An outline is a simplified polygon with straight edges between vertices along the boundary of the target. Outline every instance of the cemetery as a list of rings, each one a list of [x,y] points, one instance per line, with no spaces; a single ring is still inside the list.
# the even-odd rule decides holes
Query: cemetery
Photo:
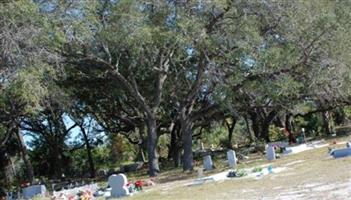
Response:
[[[228,150],[225,155],[224,159],[213,161],[210,152],[203,154],[202,165],[195,166],[198,169],[191,173],[187,177],[169,181],[162,181],[162,177],[151,179],[144,176],[133,176],[134,182],[129,180],[127,175],[134,172],[114,174],[107,176],[96,182],[72,182],[61,185],[52,183],[51,188],[46,184],[28,186],[22,188],[21,194],[8,194],[8,199],[16,199],[19,197],[25,199],[60,199],[64,200],[75,199],[117,199],[121,198],[136,199],[173,199],[168,193],[176,196],[181,195],[185,199],[190,198],[188,192],[194,191],[194,199],[202,199],[204,196],[196,191],[204,187],[213,187],[220,191],[224,188],[231,187],[240,192],[232,195],[237,198],[255,198],[274,199],[274,194],[263,189],[268,186],[267,190],[272,190],[284,188],[283,186],[273,186],[285,181],[280,180],[289,178],[294,183],[296,178],[290,176],[303,176],[305,168],[310,168],[307,170],[314,170],[310,165],[323,162],[327,165],[334,166],[330,168],[324,168],[315,166],[317,171],[322,170],[327,179],[330,174],[343,172],[334,172],[330,173],[330,170],[338,170],[347,169],[351,167],[351,158],[349,142],[350,137],[342,137],[310,142],[306,144],[293,145],[278,143],[272,143],[266,146],[265,154],[252,160],[240,158],[242,159],[237,158],[234,150]],[[319,176],[314,177],[309,175],[306,175],[310,180],[305,179],[304,188],[300,185],[288,184],[291,191],[278,194],[283,198],[299,198],[304,197],[305,199],[323,197],[323,194],[340,199],[345,199],[351,193],[351,175],[345,174],[343,178],[345,182],[339,183],[340,188],[324,185]],[[255,185],[261,185],[262,189],[255,191],[255,186],[245,185],[253,181]],[[279,156],[278,148],[283,147],[285,151]],[[226,165],[219,168],[214,166],[220,162]],[[231,199],[230,196],[224,196],[223,199]],[[338,168],[339,163],[346,165]],[[206,152],[202,144],[201,151]],[[177,174],[170,174],[164,176],[175,176]],[[240,186],[241,182],[246,186]],[[332,180],[326,181],[330,184]],[[214,198],[218,197],[214,194]]]
[[[200,199],[257,200],[351,200],[351,0],[111,0],[0,0],[0,200],[174,200]]]

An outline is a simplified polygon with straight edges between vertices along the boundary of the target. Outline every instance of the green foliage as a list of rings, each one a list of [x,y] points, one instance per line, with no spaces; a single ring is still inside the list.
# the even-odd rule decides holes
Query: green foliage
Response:
[[[270,138],[272,142],[277,141],[283,141],[287,139],[282,130],[281,130],[277,127],[273,125],[271,125],[269,129]]]
[[[345,114],[348,119],[351,119],[351,106],[345,106],[343,109],[343,110]]]
[[[168,146],[170,143],[170,135],[168,134],[163,134],[165,135],[161,135],[158,140],[158,152],[160,156],[161,157],[166,158],[168,155],[169,151]]]
[[[36,145],[31,153],[33,164],[38,171],[43,170],[42,174],[50,175],[48,160],[54,143],[60,147],[56,154],[62,156],[68,172],[83,174],[87,172],[87,152],[83,149],[69,152],[70,145],[65,143],[69,137],[63,134],[62,118],[63,114],[74,114],[86,119],[91,114],[110,138],[106,144],[93,149],[93,157],[99,168],[112,168],[135,159],[139,146],[131,144],[121,133],[141,141],[145,135],[140,135],[136,128],[145,124],[145,104],[151,108],[157,119],[157,129],[165,132],[170,124],[179,120],[176,116],[183,104],[189,111],[188,116],[207,105],[218,104],[222,109],[219,117],[200,118],[209,125],[200,137],[206,146],[228,146],[230,142],[240,145],[248,143],[248,131],[243,118],[237,122],[232,141],[228,141],[228,130],[220,122],[224,117],[223,112],[248,117],[254,112],[260,119],[252,125],[262,126],[270,112],[300,114],[306,116],[295,119],[297,130],[304,126],[308,133],[321,131],[323,120],[319,114],[307,114],[317,109],[339,107],[347,104],[351,94],[350,51],[350,16],[351,4],[347,1],[208,1],[187,1],[187,6],[175,5],[168,1],[153,1],[149,4],[139,0],[99,1],[34,1],[21,0],[0,3],[0,72],[2,85],[0,89],[0,141],[10,125],[18,126],[20,121],[28,120],[36,122],[54,136],[45,138],[33,132]],[[170,136],[167,132],[159,137],[158,148],[162,157],[166,157]],[[271,141],[283,140],[286,136],[275,126],[271,126],[269,132]],[[349,119],[351,115],[350,107],[344,107],[343,112]],[[127,90],[124,81],[128,81],[131,88]],[[187,97],[194,92],[194,100]],[[159,87],[161,81],[165,81],[163,87]],[[200,69],[204,69],[202,77]],[[14,71],[14,75],[7,74]],[[157,104],[158,97],[161,102]]]
[[[225,128],[219,124],[216,124],[218,125],[214,127],[210,130],[210,133],[205,134],[201,139],[205,146],[205,148],[210,148],[212,144],[215,147],[220,147],[218,146],[223,145],[223,141],[228,140],[227,138],[227,134],[228,134]]]
[[[317,135],[315,134],[319,134],[319,136],[322,132],[323,119],[322,118],[320,114],[315,114],[317,115],[311,115],[304,117],[297,117],[295,120],[296,126],[300,128],[305,128],[306,132],[306,136],[311,136],[313,137]]]
[[[136,155],[136,148],[123,137],[124,136],[119,135],[115,135],[111,137],[111,140],[109,145],[110,151],[110,155],[112,165],[117,166],[115,165],[121,164],[125,162],[133,161]]]
[[[25,105],[24,110],[25,113],[33,113],[37,110],[40,110],[43,103],[43,99],[49,95],[49,91],[53,91],[54,88],[49,87],[53,85],[52,83],[55,72],[51,66],[45,65],[41,65],[36,67],[29,67],[25,69],[20,71],[15,79],[8,89],[7,88],[9,98],[15,100],[21,104]]]
[[[95,161],[97,169],[106,169],[110,167],[111,165],[111,160],[112,160],[110,156],[110,149],[107,145],[103,145],[93,149],[93,160]]]

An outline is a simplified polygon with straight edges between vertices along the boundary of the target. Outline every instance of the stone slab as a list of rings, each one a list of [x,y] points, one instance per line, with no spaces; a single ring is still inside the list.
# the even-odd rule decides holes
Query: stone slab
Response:
[[[234,150],[231,150],[227,151],[227,157],[230,169],[231,168],[235,168],[237,164],[237,160],[236,155]]]
[[[31,199],[35,196],[40,195],[45,195],[46,191],[46,189],[45,185],[31,185],[33,186],[26,187],[22,189],[23,198],[26,199]]]
[[[335,158],[340,158],[344,157],[351,156],[351,148],[346,148],[342,149],[336,149],[331,151],[330,154],[332,156]]]
[[[203,165],[204,169],[208,171],[213,169],[213,163],[210,155],[207,155],[203,157]]]

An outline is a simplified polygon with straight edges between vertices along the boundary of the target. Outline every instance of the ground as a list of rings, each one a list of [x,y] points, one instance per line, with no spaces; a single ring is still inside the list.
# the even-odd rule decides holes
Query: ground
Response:
[[[280,168],[285,170],[278,173],[271,174],[258,179],[249,178],[243,179],[234,178],[226,181],[211,182],[195,186],[185,186],[195,180],[194,174],[190,174],[188,179],[183,180],[187,175],[177,176],[172,181],[172,175],[163,175],[158,180],[160,183],[153,187],[147,188],[143,191],[127,199],[134,200],[144,200],[148,199],[152,200],[163,199],[161,200],[174,199],[244,199],[280,199],[284,200],[293,199],[314,199],[318,200],[325,199],[342,200],[350,199],[351,193],[351,157],[337,159],[331,158],[328,154],[328,146],[323,148],[315,149],[284,157],[273,162],[261,161],[258,163],[242,164],[238,167],[243,167],[252,166],[258,164],[271,163],[274,168]],[[344,147],[345,143],[338,145],[332,145],[329,147]],[[338,139],[338,141],[347,139],[346,138]],[[163,177],[168,176],[168,180]],[[333,142],[330,139],[328,143]]]

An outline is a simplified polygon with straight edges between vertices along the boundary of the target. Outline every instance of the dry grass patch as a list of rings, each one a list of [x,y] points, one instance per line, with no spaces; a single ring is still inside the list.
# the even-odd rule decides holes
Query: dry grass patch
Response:
[[[328,152],[328,146],[323,148],[311,150],[296,154],[284,157],[273,162],[271,162],[274,167],[286,167],[287,169],[283,172],[266,176],[258,180],[252,179],[235,179],[226,181],[214,182],[196,186],[184,186],[186,182],[190,182],[191,180],[179,181],[158,185],[134,196],[130,198],[131,200],[148,199],[154,200],[161,199],[165,200],[170,199],[251,199],[348,199],[347,196],[351,195],[351,157],[338,159],[330,158]],[[250,167],[256,164],[264,164],[269,162],[265,161],[252,164],[241,164],[240,167]],[[335,147],[344,147],[344,145],[335,145]],[[191,174],[191,179],[195,176]],[[339,141],[345,138],[337,140]]]

